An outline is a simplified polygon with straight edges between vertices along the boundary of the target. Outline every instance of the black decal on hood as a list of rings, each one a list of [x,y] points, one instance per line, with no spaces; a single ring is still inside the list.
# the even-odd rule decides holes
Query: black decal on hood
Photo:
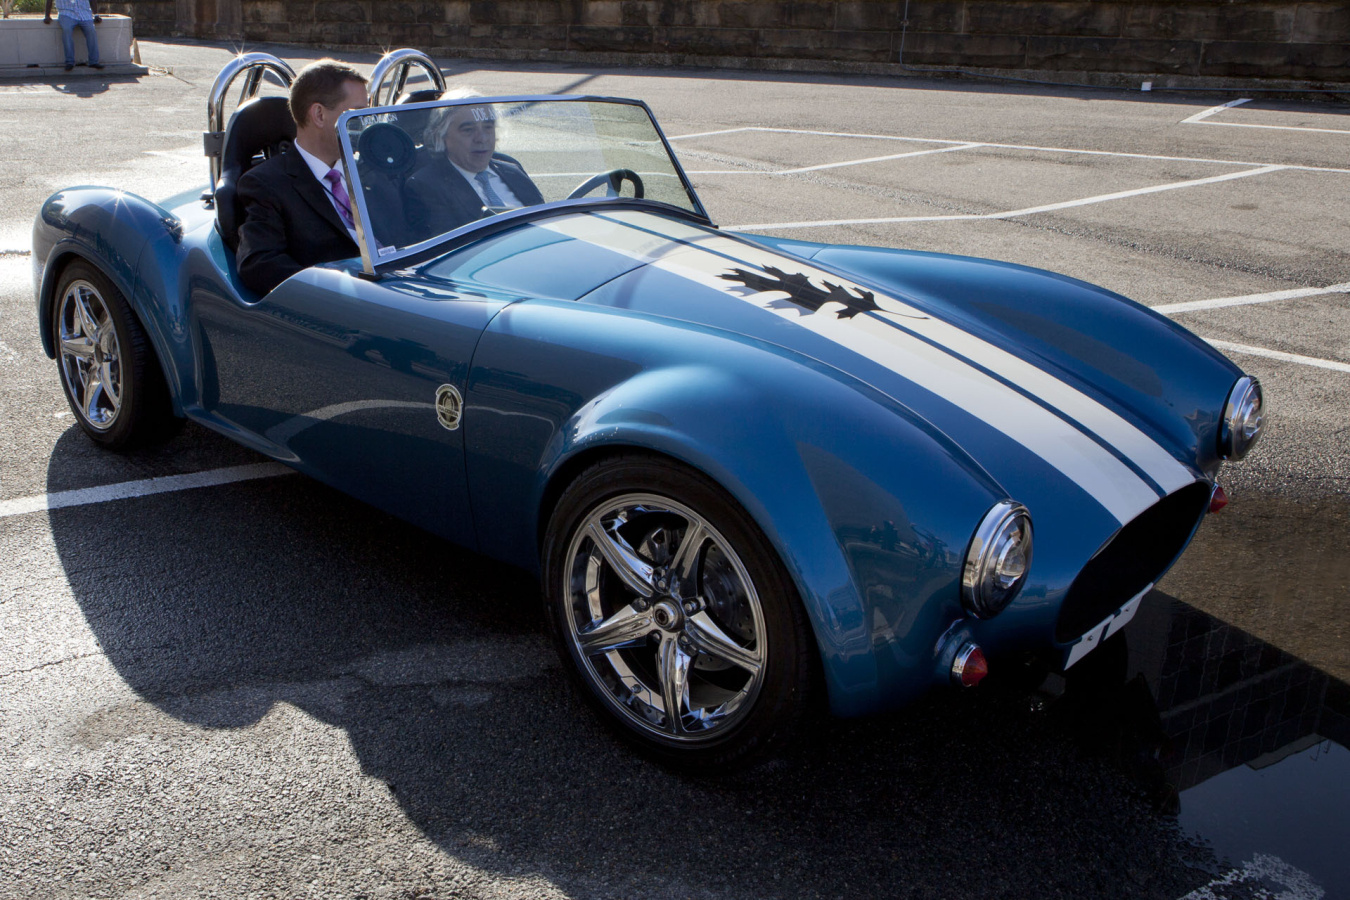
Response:
[[[822,290],[812,283],[807,275],[801,273],[789,274],[771,266],[765,266],[762,274],[738,268],[717,277],[743,285],[758,293],[783,292],[788,294],[792,303],[813,312],[817,312],[827,303],[838,303],[846,307],[836,313],[839,318],[851,318],[861,312],[881,311],[872,292],[856,287],[857,296],[848,288],[823,280],[826,289]]]

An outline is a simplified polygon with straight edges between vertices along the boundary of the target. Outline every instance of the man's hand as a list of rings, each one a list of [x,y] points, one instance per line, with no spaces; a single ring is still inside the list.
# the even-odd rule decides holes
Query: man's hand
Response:
[[[46,15],[43,20],[44,24],[52,24],[52,19],[50,15]]]
[[[97,15],[96,14],[93,18],[93,22],[96,24],[100,23],[102,21],[102,17]]]

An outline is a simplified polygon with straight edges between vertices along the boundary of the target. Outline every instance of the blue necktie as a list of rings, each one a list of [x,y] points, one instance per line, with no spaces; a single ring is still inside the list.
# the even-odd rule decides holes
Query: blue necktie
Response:
[[[491,185],[489,179],[489,173],[485,170],[474,175],[475,179],[481,186],[488,206],[495,208],[499,208],[506,205],[500,196],[496,194]]]

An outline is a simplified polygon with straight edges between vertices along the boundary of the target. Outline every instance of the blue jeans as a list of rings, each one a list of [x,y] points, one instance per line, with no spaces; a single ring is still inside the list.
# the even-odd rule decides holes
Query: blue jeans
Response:
[[[63,46],[65,57],[65,63],[68,67],[74,64],[74,46],[73,33],[75,28],[81,29],[84,35],[88,54],[88,61],[91,66],[99,62],[98,46],[95,27],[92,22],[79,22],[64,16],[59,16],[58,21],[62,30]]]

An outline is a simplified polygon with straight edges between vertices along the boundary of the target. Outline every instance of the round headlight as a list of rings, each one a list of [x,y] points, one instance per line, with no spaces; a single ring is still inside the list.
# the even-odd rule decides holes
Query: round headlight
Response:
[[[1002,501],[994,506],[985,516],[972,539],[965,558],[962,580],[962,597],[965,607],[977,617],[987,618],[997,614],[1009,604],[1025,581],[1030,566],[1032,547],[1032,523],[1025,506],[1009,501]]]
[[[1231,392],[1223,414],[1219,438],[1219,454],[1223,459],[1237,460],[1246,455],[1259,438],[1263,425],[1263,398],[1260,384],[1255,378],[1244,376],[1238,380]]]

